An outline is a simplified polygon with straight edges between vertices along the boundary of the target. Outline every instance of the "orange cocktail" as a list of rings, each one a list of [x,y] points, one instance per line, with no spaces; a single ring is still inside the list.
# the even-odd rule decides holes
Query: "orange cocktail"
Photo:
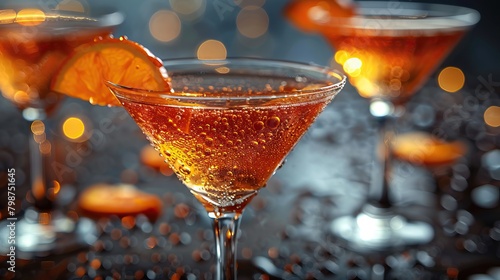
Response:
[[[335,61],[341,65],[348,76],[350,82],[358,91],[361,96],[372,99],[377,98],[388,99],[397,104],[404,104],[426,82],[428,77],[432,72],[460,40],[468,28],[463,26],[444,28],[436,23],[423,21],[418,28],[414,28],[411,22],[403,23],[404,19],[393,15],[394,22],[384,16],[384,21],[377,21],[376,17],[365,19],[355,17],[339,20],[331,19],[327,26],[323,26],[322,33],[335,50]],[[453,23],[447,22],[445,23],[453,27]],[[460,25],[460,21],[455,24]]]
[[[203,97],[200,104],[191,104],[153,97],[138,101],[129,101],[126,97],[121,100],[124,107],[136,121],[148,138],[194,195],[210,210],[220,212],[240,212],[260,188],[264,187],[267,181],[281,163],[300,137],[326,105],[328,98],[292,104],[285,98],[272,99],[272,95],[299,92],[295,88],[268,84],[268,91],[262,88],[247,92],[242,81],[241,86],[214,89],[213,85],[203,89],[197,89],[192,95],[203,95],[221,99],[227,98],[228,105],[212,106],[203,104]],[[233,95],[242,96],[246,94],[251,98],[262,97],[262,104],[239,106],[235,103],[234,108],[230,102]],[[250,77],[248,83],[252,83],[252,79],[258,81],[264,78]],[[324,87],[328,84],[316,84],[315,88]]]
[[[338,11],[342,6],[334,3],[344,1],[334,0],[306,0],[313,3],[312,8],[300,9],[301,0],[296,0],[287,8],[304,17],[289,17],[299,28],[303,27],[305,18],[312,31],[320,33],[331,45],[335,52],[334,61],[342,66],[351,83],[362,97],[367,98],[370,103],[370,112],[378,131],[377,147],[375,155],[376,163],[373,167],[369,196],[359,212],[336,219],[332,224],[332,231],[346,241],[349,246],[358,250],[383,250],[394,247],[427,243],[434,237],[434,231],[431,225],[425,222],[408,219],[397,211],[393,205],[389,194],[392,177],[391,169],[393,152],[401,158],[408,154],[408,148],[399,141],[393,146],[395,120],[404,113],[406,103],[422,86],[440,63],[453,49],[463,36],[479,19],[479,14],[471,9],[457,6],[410,2],[386,1],[353,1],[346,11]],[[427,157],[432,156],[440,157],[430,160],[426,158],[421,164],[449,163],[461,156],[463,150],[460,145],[455,146],[439,145],[441,149],[449,149],[444,153],[421,153]],[[320,9],[327,3],[336,9]],[[438,145],[426,145],[427,149]]]
[[[57,72],[68,55],[78,46],[100,36],[108,36],[112,30],[112,26],[99,26],[95,18],[65,13],[45,13],[37,9],[24,9],[20,11],[4,10],[0,16],[0,69],[0,88],[2,95],[11,101],[22,110],[28,108],[37,108],[50,112],[63,96],[53,92],[50,87],[52,78]]]
[[[83,46],[65,64],[53,83],[54,88],[70,90],[69,95],[93,101],[98,104],[122,105],[136,122],[152,144],[191,192],[202,204],[213,221],[217,257],[216,279],[236,279],[236,255],[237,233],[244,208],[267,182],[318,115],[343,87],[345,80],[344,76],[328,68],[288,62],[252,59],[200,60],[196,59],[166,60],[160,67],[156,58],[139,44],[122,38],[102,40]],[[98,75],[88,72],[82,77],[86,84],[76,89],[72,86],[80,69],[91,66],[88,61],[109,66],[95,68]],[[102,90],[103,79],[116,98],[111,100],[109,90]],[[120,60],[114,57],[113,53],[120,53]],[[116,75],[117,71],[124,75]]]
[[[96,38],[110,36],[111,32],[122,20],[123,16],[118,13],[111,13],[91,15],[81,13],[52,10],[44,11],[34,8],[0,10],[0,90],[3,96],[21,110],[25,119],[31,122],[30,149],[30,161],[31,193],[27,197],[33,198],[33,206],[26,209],[23,216],[18,218],[16,226],[18,240],[25,240],[16,244],[16,251],[19,257],[30,258],[55,253],[61,253],[87,245],[95,234],[95,228],[90,221],[82,219],[75,221],[57,209],[54,202],[61,185],[56,175],[57,167],[54,163],[52,155],[53,146],[51,140],[50,122],[46,118],[55,108],[64,95],[54,92],[51,86],[53,77],[57,74],[66,59],[75,48]],[[9,234],[2,225],[0,229],[0,252],[8,251],[10,247],[5,236]]]
[[[345,77],[327,68],[295,63],[253,59],[200,60],[188,59],[165,61],[164,66],[168,71],[171,88],[160,91],[156,91],[108,82],[109,87],[123,106],[194,196],[200,201],[213,221],[217,258],[216,279],[236,279],[236,248],[239,224],[245,207],[265,184],[319,114],[341,89],[345,82]]]

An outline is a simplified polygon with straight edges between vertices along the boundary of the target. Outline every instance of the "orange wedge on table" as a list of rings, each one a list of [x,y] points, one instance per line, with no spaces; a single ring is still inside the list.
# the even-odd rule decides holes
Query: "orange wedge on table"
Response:
[[[440,166],[453,164],[457,160],[465,155],[467,151],[466,145],[461,141],[457,140],[448,142],[430,134],[422,132],[411,132],[395,136],[393,140],[392,147],[393,152],[396,157],[402,160],[416,164],[426,166]]]
[[[53,91],[86,100],[95,105],[121,105],[104,83],[108,81],[125,86],[150,90],[170,90],[167,72],[160,59],[156,57],[143,46],[124,37],[118,38],[105,37],[97,39],[90,43],[79,46],[67,59],[52,81],[51,87]]]

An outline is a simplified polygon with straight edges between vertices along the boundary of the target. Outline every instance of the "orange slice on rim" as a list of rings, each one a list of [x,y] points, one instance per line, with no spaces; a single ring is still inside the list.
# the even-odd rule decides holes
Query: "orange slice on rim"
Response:
[[[143,46],[124,37],[117,38],[107,37],[96,39],[92,42],[79,46],[67,59],[52,81],[51,87],[53,91],[86,100],[96,105],[120,106],[119,102],[106,86],[105,82],[109,81],[125,86],[150,90],[170,90],[167,71],[163,66],[162,61]]]

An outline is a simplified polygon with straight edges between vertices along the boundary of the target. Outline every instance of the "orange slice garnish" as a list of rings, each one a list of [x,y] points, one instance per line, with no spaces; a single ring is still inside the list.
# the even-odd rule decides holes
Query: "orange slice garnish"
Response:
[[[152,220],[156,220],[160,215],[162,211],[163,204],[157,196],[140,190],[134,186],[125,184],[117,185],[97,184],[88,188],[81,193],[78,202],[79,210],[87,216],[94,217],[101,217],[114,215],[119,217],[134,216],[142,214],[148,217]]]
[[[420,132],[412,132],[399,135],[393,138],[392,149],[395,156],[402,160],[416,164],[426,166],[439,166],[452,164],[457,160],[465,155],[467,151],[466,145],[462,142],[458,140],[448,142],[426,133]]]
[[[284,13],[285,17],[293,23],[296,27],[305,32],[315,32],[321,30],[321,25],[317,22],[333,17],[342,18],[351,17],[356,15],[354,1],[328,0],[293,0],[285,6]]]
[[[109,81],[125,86],[150,90],[169,90],[168,74],[161,61],[143,46],[124,37],[117,38],[103,37],[78,47],[65,62],[57,75],[53,78],[51,87],[53,91],[86,100],[95,105],[121,105],[106,86],[105,82]]]

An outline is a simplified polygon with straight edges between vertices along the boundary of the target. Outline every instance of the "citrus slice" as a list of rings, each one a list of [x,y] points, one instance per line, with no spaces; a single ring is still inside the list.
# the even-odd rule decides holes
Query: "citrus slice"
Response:
[[[126,184],[114,185],[103,184],[99,183],[88,188],[82,192],[78,201],[79,210],[84,214],[91,217],[102,217],[114,215],[119,217],[132,216],[136,216],[142,214],[148,217],[152,220],[156,220],[160,215],[162,211],[163,204],[159,198],[152,194],[139,190],[135,186]]]
[[[294,0],[285,6],[284,13],[285,17],[293,23],[298,28],[305,32],[312,32],[319,31],[321,26],[318,21],[327,19],[331,17],[339,17],[344,18],[356,15],[354,1],[336,0]]]
[[[120,104],[104,83],[108,81],[130,87],[151,90],[170,90],[167,71],[163,66],[162,61],[141,45],[124,37],[117,38],[107,37],[101,38],[80,46],[69,56],[53,79],[51,87],[53,91],[86,100],[95,105],[102,105],[115,106]]]
[[[467,152],[467,149],[464,143],[458,140],[449,142],[442,140],[430,134],[419,132],[412,132],[399,135],[393,139],[392,148],[395,156],[398,158],[415,164],[427,166],[437,166],[448,165],[453,163]]]

